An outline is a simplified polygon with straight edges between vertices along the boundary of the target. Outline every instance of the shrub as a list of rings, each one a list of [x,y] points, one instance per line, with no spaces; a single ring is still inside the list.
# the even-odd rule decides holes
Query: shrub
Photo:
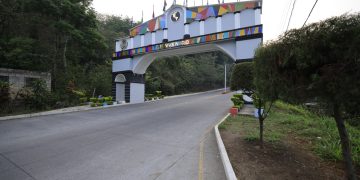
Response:
[[[244,103],[242,99],[243,98],[239,98],[240,96],[238,95],[235,97],[234,95],[231,99],[232,103],[233,101],[234,106],[240,106]],[[242,94],[241,96],[242,97]]]
[[[24,100],[26,105],[27,106],[31,109],[34,109],[41,110],[49,108],[51,105],[53,97],[47,88],[45,81],[40,79],[38,80],[34,80],[31,84],[29,89],[25,90],[23,94],[21,94],[21,96]]]
[[[87,102],[88,98],[86,97],[81,97],[83,98],[79,98],[80,103],[83,104]]]
[[[235,97],[239,99],[243,99],[243,95],[241,94],[234,94],[233,97]]]
[[[104,97],[103,99],[105,102],[112,101],[112,98],[110,97]]]
[[[96,98],[90,98],[90,102],[95,103],[99,102],[98,101],[98,99]]]

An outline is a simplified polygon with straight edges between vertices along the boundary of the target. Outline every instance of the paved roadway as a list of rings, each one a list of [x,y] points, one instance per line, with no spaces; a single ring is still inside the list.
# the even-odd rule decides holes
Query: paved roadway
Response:
[[[38,117],[0,122],[0,180],[46,180],[50,179],[69,180],[106,180],[162,179],[166,180],[173,179],[226,179],[218,152],[212,127],[224,116],[231,105],[230,94],[223,95],[219,92],[207,92],[209,93],[167,99],[160,101],[120,106],[112,108]]]

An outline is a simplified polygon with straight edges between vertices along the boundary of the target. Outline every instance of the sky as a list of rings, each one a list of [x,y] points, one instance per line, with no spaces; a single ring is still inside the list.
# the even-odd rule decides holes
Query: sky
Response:
[[[103,14],[114,15],[132,18],[136,21],[140,21],[142,16],[142,10],[144,14],[144,21],[150,20],[152,16],[154,6],[155,17],[163,13],[162,9],[163,9],[164,0],[93,0],[92,7],[99,13]],[[264,29],[264,41],[273,40],[286,31],[286,29],[290,15],[291,9],[293,4],[293,0],[263,0],[263,10],[261,19]],[[330,17],[337,16],[346,13],[355,13],[360,12],[360,0],[318,0],[317,4],[314,9],[308,21],[308,23],[320,21]],[[293,14],[289,25],[289,29],[301,27],[305,21],[312,7],[316,0],[297,0],[295,4]],[[199,6],[207,3],[207,0],[188,0],[188,6]],[[173,0],[167,0],[167,9],[173,4]],[[208,0],[210,4],[216,4],[218,0]],[[176,0],[177,4],[183,5],[184,0]],[[231,2],[235,2],[238,0],[225,0],[225,3]]]

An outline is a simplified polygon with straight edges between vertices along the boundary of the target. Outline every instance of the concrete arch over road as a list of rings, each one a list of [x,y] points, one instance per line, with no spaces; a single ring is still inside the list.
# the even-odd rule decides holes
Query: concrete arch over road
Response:
[[[113,54],[113,95],[116,95],[116,100],[137,103],[144,101],[145,84],[144,75],[147,69],[156,58],[184,55],[216,51],[220,51],[226,54],[236,62],[252,60],[256,49],[262,42],[263,33],[262,25],[260,20],[261,14],[261,1],[248,1],[192,7],[187,7],[176,5],[172,6],[161,15],[135,27],[130,30],[130,37],[120,39],[116,41],[115,50]],[[125,76],[126,82],[114,82],[118,74]]]

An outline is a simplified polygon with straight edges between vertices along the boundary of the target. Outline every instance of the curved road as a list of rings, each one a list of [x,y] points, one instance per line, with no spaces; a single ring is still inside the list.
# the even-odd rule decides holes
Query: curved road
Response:
[[[51,179],[67,180],[71,179],[78,180],[103,180],[163,179],[226,179],[217,148],[212,127],[224,116],[231,105],[230,94],[223,95],[219,91],[181,97],[171,98],[159,101],[127,105],[104,109],[30,118],[0,122],[0,180],[46,180]]]

